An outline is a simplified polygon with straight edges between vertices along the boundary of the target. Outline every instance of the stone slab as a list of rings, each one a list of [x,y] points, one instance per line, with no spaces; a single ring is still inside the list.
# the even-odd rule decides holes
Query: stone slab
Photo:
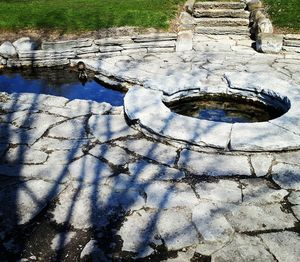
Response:
[[[4,57],[4,58],[8,58],[17,56],[17,52],[15,48],[12,44],[11,42],[5,41],[7,42],[3,42],[0,47],[0,55]]]
[[[280,151],[294,149],[299,148],[300,142],[300,136],[296,135],[292,132],[286,130],[268,122],[261,122],[259,123],[237,123],[233,124],[232,132],[231,136],[230,145],[231,150],[246,151]]]
[[[129,127],[125,120],[124,116],[123,115],[117,116],[119,115],[104,115],[100,116],[96,115],[94,115],[89,118],[88,124],[90,132],[101,142],[105,142],[123,137],[124,137],[137,134],[137,131]]]
[[[239,35],[250,35],[249,28],[245,26],[213,26],[209,27],[205,26],[196,26],[195,31],[196,34],[200,34],[207,35],[205,34],[214,35],[226,35],[230,34]]]
[[[243,156],[220,155],[200,153],[188,150],[183,150],[180,155],[180,160],[179,158],[178,167],[186,169],[193,174],[199,175],[216,176],[231,176],[242,175],[251,176],[250,168],[247,157]]]
[[[263,32],[259,34],[258,35],[256,41],[256,50],[260,51],[258,52],[269,53],[278,53],[282,50],[283,42],[283,36],[281,35],[277,35],[267,32]]]
[[[121,238],[123,242],[122,250],[136,253],[138,257],[143,257],[151,254],[154,250],[148,245],[154,242],[160,244],[161,242],[155,239],[155,227],[154,229],[155,224],[152,222],[155,216],[155,211],[149,211],[141,210],[136,212],[129,216],[123,224],[120,229],[117,233]]]
[[[191,246],[199,243],[199,237],[195,227],[191,222],[189,218],[189,214],[185,214],[184,210],[176,209],[170,209],[161,212],[157,224],[157,229],[159,234],[163,240],[168,250],[177,250]]]
[[[202,201],[203,200],[216,202],[235,203],[241,203],[242,201],[242,192],[239,183],[238,183],[234,181],[226,180],[220,180],[217,182],[201,182],[197,184],[194,186],[195,190]]]
[[[300,166],[280,163],[272,167],[272,178],[281,188],[288,189],[300,190]]]
[[[193,47],[193,32],[189,30],[185,31],[182,31],[178,33],[178,38],[176,44],[176,52],[191,51]]]
[[[254,172],[257,177],[261,177],[266,176],[269,172],[274,158],[272,155],[264,154],[256,154],[250,156],[250,161],[252,166],[254,170],[253,170]]]
[[[299,260],[300,254],[299,246],[300,244],[300,239],[299,234],[298,234],[294,232],[290,232],[286,231],[287,232],[281,232],[265,234],[261,234],[260,236],[263,241],[269,249],[272,254],[274,254],[275,258],[279,261],[286,261],[295,262]]]
[[[85,124],[86,118],[84,117],[79,117],[81,118],[77,118],[65,121],[53,127],[47,132],[47,136],[51,138],[62,139],[67,139],[71,140],[78,139],[84,139],[88,137],[88,134],[86,133]]]
[[[58,201],[55,207],[51,212],[52,216],[51,220],[59,224],[65,223],[71,225],[75,228],[79,229],[100,228],[108,224],[108,216],[114,212],[120,207],[122,207],[126,210],[137,210],[142,208],[144,204],[144,200],[137,192],[130,189],[120,191],[102,184],[96,184],[87,186],[80,183],[73,182],[65,191],[60,194]]]
[[[8,186],[0,191],[0,196],[1,202],[6,204],[2,204],[0,208],[1,226],[2,230],[11,228],[16,225],[22,225],[28,223],[40,213],[46,205],[50,203],[54,197],[59,194],[64,187],[58,184],[48,182],[41,180],[30,180],[28,181],[20,181],[14,185]]]
[[[242,9],[210,9],[198,8],[194,8],[193,15],[194,17],[199,18],[203,17],[216,18],[226,17],[229,18],[249,18],[249,12],[247,12]]]
[[[280,189],[276,189],[272,188],[272,184],[267,182],[263,179],[242,179],[240,181],[243,186],[242,188],[243,196],[243,203],[249,204],[253,204],[262,205],[274,203],[280,203],[285,200],[283,199],[290,193],[286,190]]]
[[[37,43],[29,38],[30,37],[22,37],[13,42],[13,44],[18,52],[29,51],[35,50],[37,47]]]
[[[169,182],[161,182],[149,181],[152,183],[145,183],[141,185],[147,197],[145,206],[149,208],[168,209],[166,208],[188,207],[192,208],[196,205],[199,204],[199,200],[190,186],[186,184],[182,183],[176,183],[175,185]]]
[[[174,168],[170,168],[162,165],[159,165],[147,162],[143,160],[139,160],[141,161],[135,161],[134,163],[130,163],[128,166],[129,171],[134,181],[136,181],[139,183],[143,182],[145,184],[155,180],[156,181],[175,181],[180,180],[185,177],[185,176],[184,172],[182,172]]]
[[[41,48],[44,50],[51,50],[62,51],[69,50],[75,48],[84,47],[88,47],[92,45],[93,40],[89,39],[78,39],[76,40],[57,41],[55,42],[43,42]]]
[[[209,27],[226,26],[248,26],[249,24],[249,19],[239,18],[195,18],[195,23],[196,21],[197,26],[205,26]]]
[[[163,164],[169,165],[171,166],[175,164],[175,162],[177,155],[177,149],[174,147],[165,145],[165,144],[149,141],[151,140],[141,139],[128,140],[129,140],[117,142],[117,146],[118,145],[131,151],[135,154],[137,154],[149,159],[156,161]]]
[[[103,144],[101,145],[97,145],[90,150],[89,149],[89,154],[99,158],[103,158],[111,164],[116,165],[124,165],[129,162],[133,161],[133,156],[129,155],[125,150],[119,147],[111,146],[107,144]]]
[[[245,235],[239,235],[237,234],[231,243],[227,245],[223,248],[212,254],[212,261],[242,261],[246,262],[247,261],[262,261],[260,262],[267,261],[274,262],[276,261],[271,254],[267,250],[263,242],[257,237],[252,237]]]
[[[234,233],[233,229],[226,219],[214,204],[207,202],[202,202],[193,209],[192,220],[195,226],[202,237],[204,242],[221,242],[225,243],[229,242],[231,238]]]
[[[95,157],[88,155],[84,156],[68,165],[68,170],[70,174],[70,180],[79,181],[86,184],[100,183],[102,181],[106,178],[113,175],[114,173],[112,169],[105,163]]]
[[[246,7],[245,3],[241,2],[233,2],[227,1],[229,2],[215,1],[210,1],[204,2],[200,1],[202,2],[197,2],[194,4],[194,8],[208,9],[243,9]]]
[[[237,232],[248,232],[270,230],[277,230],[282,229],[293,228],[297,219],[290,213],[283,212],[281,204],[270,204],[268,205],[259,206],[255,205],[242,205],[230,206],[228,212],[226,212],[225,216],[230,223]]]

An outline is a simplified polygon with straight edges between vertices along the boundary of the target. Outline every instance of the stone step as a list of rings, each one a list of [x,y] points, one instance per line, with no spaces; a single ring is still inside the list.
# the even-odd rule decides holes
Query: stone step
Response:
[[[300,42],[300,34],[288,34],[284,35],[284,40],[299,40]]]
[[[231,26],[214,27],[198,26],[195,29],[195,34],[222,35],[226,35],[230,34],[237,35],[250,35],[249,28],[246,26],[235,26],[237,27]]]
[[[209,27],[226,26],[248,26],[249,24],[249,19],[237,18],[195,18],[194,20],[196,25]]]
[[[245,3],[239,2],[197,2],[194,4],[194,8],[205,9],[245,9],[246,5]]]
[[[194,9],[193,14],[193,16],[198,18],[201,17],[220,18],[225,18],[223,17],[232,18],[240,18],[249,19],[249,12],[248,12],[244,10],[223,9],[212,10],[208,9]]]
[[[284,39],[283,44],[286,46],[296,47],[300,47],[300,40],[288,40]]]

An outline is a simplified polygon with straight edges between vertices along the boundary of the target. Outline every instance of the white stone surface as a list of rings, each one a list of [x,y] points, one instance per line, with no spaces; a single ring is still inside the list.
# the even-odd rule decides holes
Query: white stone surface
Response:
[[[7,41],[5,42],[3,42],[0,47],[0,55],[4,57],[4,58],[15,57],[17,54],[15,47],[9,42]]]
[[[160,165],[149,163],[143,160],[139,161],[137,161],[128,165],[128,168],[131,175],[135,181],[146,183],[153,181],[161,180],[166,181],[180,180],[185,177],[184,173],[174,168],[170,168],[162,165]]]
[[[138,253],[139,258],[151,254],[154,250],[148,245],[152,242],[160,244],[162,242],[155,240],[155,233],[154,224],[151,222],[155,215],[155,211],[150,211],[146,212],[145,210],[141,210],[136,212],[129,216],[120,229],[117,233],[117,235],[120,235],[123,241],[122,251],[129,251]]]
[[[296,205],[300,205],[300,192],[296,191],[292,191],[294,192],[291,192],[288,198],[288,200],[291,204]]]
[[[91,184],[94,183],[98,183],[107,177],[113,175],[113,170],[105,163],[93,156],[87,155],[88,156],[84,156],[68,165],[68,170],[70,174],[72,180],[81,181],[85,183]]]
[[[13,42],[13,44],[18,52],[29,51],[35,50],[37,46],[37,44],[28,37],[23,37]]]
[[[223,215],[221,210],[218,210],[217,206],[209,202],[202,202],[193,209],[192,218],[193,223],[202,237],[204,242],[222,242],[226,243],[229,242],[234,232],[233,228],[231,226]]]
[[[2,163],[2,161],[10,164],[41,164],[45,163],[49,155],[44,152],[36,150],[33,150],[26,146],[20,146],[15,148],[10,148],[6,153],[1,160]]]
[[[284,163],[294,165],[299,165],[300,153],[299,151],[294,151],[290,152],[285,152],[278,154],[275,155],[276,162]]]
[[[63,192],[59,195],[59,201],[52,212],[53,216],[52,220],[59,224],[64,223],[71,224],[74,228],[83,229],[87,229],[92,227],[97,228],[107,225],[108,221],[108,215],[112,213],[117,208],[121,206],[128,209],[137,210],[141,209],[145,203],[143,198],[139,196],[138,192],[134,191],[129,188],[125,191],[118,191],[113,188],[104,185],[100,183],[89,186],[84,185],[81,183],[73,183]]]
[[[246,232],[275,229],[283,229],[290,228],[294,227],[296,220],[292,214],[283,212],[280,204],[272,204],[270,205],[259,206],[253,205],[249,205],[231,206],[225,216],[230,223],[237,232]]]
[[[137,134],[137,132],[133,129],[128,126],[123,115],[119,116],[114,115],[110,115],[94,116],[94,115],[89,118],[89,120],[88,124],[90,132],[101,142],[105,142],[119,138]]]
[[[103,144],[101,145],[97,145],[90,150],[89,153],[90,154],[96,157],[104,158],[106,160],[110,163],[116,165],[124,165],[132,160],[132,156],[131,156],[123,149],[119,147],[111,146],[107,144]]]
[[[12,227],[16,225],[22,225],[29,222],[45,208],[47,204],[51,202],[54,197],[56,197],[64,187],[58,184],[48,182],[40,180],[30,180],[25,182],[20,181],[15,184],[5,188],[0,191],[0,198],[2,205],[0,209],[0,217],[4,227]]]
[[[281,232],[265,234],[261,234],[260,236],[263,241],[269,249],[272,254],[276,257],[277,261],[287,261],[294,262],[298,261],[300,256],[300,252],[299,248],[300,240],[299,234],[298,234],[294,232],[290,232],[286,231],[288,232]]]
[[[272,178],[281,188],[288,189],[300,190],[300,167],[295,165],[283,164],[279,163],[272,168]]]
[[[163,182],[152,182],[151,184],[147,184],[143,185],[145,193],[147,197],[145,206],[151,208],[159,208],[161,209],[181,207],[189,207],[191,208],[198,204],[199,204],[199,200],[190,186],[186,184],[182,183],[178,183],[175,185],[171,183]]]
[[[87,138],[88,136],[85,129],[85,117],[80,117],[82,118],[77,118],[65,121],[51,128],[47,134],[47,136],[51,138],[64,139],[68,139],[72,140],[77,139]]]
[[[184,210],[176,209],[170,209],[168,210],[162,211],[158,214],[157,229],[158,233],[163,240],[168,250],[177,250],[191,246],[199,243],[199,237],[195,227],[189,219],[189,214],[184,213]]]
[[[255,155],[251,155],[250,160],[251,158],[251,164],[254,170],[255,175],[258,177],[262,177],[267,175],[271,167],[271,166],[273,159],[272,155],[261,154],[257,154]]]
[[[157,161],[157,162],[169,165],[174,165],[175,161],[177,155],[175,147],[165,145],[161,143],[155,142],[149,141],[151,140],[141,139],[135,139],[131,140],[127,139],[129,140],[117,142],[117,145],[122,146],[120,147],[126,148],[136,154],[138,154],[147,158]]]
[[[247,158],[248,157],[242,156],[220,155],[201,153],[189,150],[183,150],[180,155],[180,158],[178,164],[179,167],[187,169],[190,172],[197,175],[218,176],[225,176],[244,175],[249,176],[251,175],[250,168]],[[218,163],[217,165],[214,163]]]
[[[263,205],[273,203],[280,203],[285,200],[283,198],[289,194],[287,190],[279,189],[274,189],[271,184],[262,179],[243,179],[239,181],[242,183],[243,187],[242,191],[243,195],[243,202],[247,204],[254,204]]]
[[[230,145],[232,150],[251,151],[283,150],[287,150],[299,147],[300,141],[300,136],[294,134],[294,133],[267,122],[262,122],[258,123],[234,123],[231,136],[231,141]]]
[[[257,237],[252,237],[245,235],[236,235],[232,242],[228,245],[223,248],[212,254],[212,261],[241,261],[245,262],[250,261],[261,261],[259,262],[267,261],[274,262],[276,261],[271,254],[267,251],[265,246],[261,240]]]
[[[80,255],[80,259],[91,259],[92,261],[96,261],[109,262],[108,258],[107,258],[102,250],[98,247],[97,242],[96,240],[90,240],[84,247]]]
[[[242,201],[242,194],[241,189],[238,183],[234,181],[224,180],[220,180],[217,182],[201,182],[195,185],[195,190],[200,197],[201,200],[206,200],[222,202],[233,203],[238,203]]]
[[[193,47],[193,32],[190,30],[186,30],[188,31],[182,31],[178,33],[178,36],[176,44],[176,52],[191,51]]]

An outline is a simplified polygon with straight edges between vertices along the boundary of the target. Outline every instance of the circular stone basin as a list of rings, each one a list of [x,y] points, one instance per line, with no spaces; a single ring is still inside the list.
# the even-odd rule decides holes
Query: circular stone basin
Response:
[[[300,148],[300,135],[297,128],[300,124],[300,117],[298,109],[299,101],[297,93],[290,92],[288,97],[280,92],[264,88],[242,87],[237,88],[217,87],[198,89],[183,90],[172,94],[164,94],[162,91],[138,87],[134,87],[129,90],[125,96],[124,101],[124,107],[127,119],[140,126],[140,130],[144,130],[147,135],[154,135],[165,139],[177,141],[181,143],[203,147],[215,148],[227,151],[246,151],[251,152],[292,150]],[[231,97],[230,104],[235,104],[237,98],[242,100],[242,104],[251,101],[250,106],[255,105],[257,111],[250,121],[248,117],[239,122],[227,112],[227,121],[214,121],[210,117],[202,118],[189,117],[170,110],[171,105],[179,102],[184,104],[188,101],[199,101],[199,97],[207,97],[208,95],[212,101],[211,97],[221,96],[222,98]],[[261,113],[264,114],[263,119],[257,119]],[[247,116],[247,108],[242,110]],[[199,114],[198,108],[196,108],[196,115]],[[294,90],[285,88],[283,91]],[[188,105],[188,111],[192,111]],[[268,113],[265,115],[264,109]]]
[[[181,115],[218,122],[235,123],[245,123],[262,122],[277,118],[286,113],[284,106],[276,107],[270,104],[264,103],[258,100],[252,100],[242,96],[223,94],[218,95],[214,94],[201,94],[196,97],[184,97],[178,100],[165,103],[166,106],[176,113]]]

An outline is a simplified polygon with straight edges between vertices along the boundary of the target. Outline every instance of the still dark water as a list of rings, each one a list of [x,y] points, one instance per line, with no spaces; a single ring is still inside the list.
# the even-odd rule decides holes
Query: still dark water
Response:
[[[107,102],[114,106],[119,106],[123,105],[123,100],[125,93],[104,87],[95,81],[92,74],[89,74],[88,80],[84,85],[78,81],[78,73],[73,70],[67,69],[46,69],[32,68],[28,69],[15,71],[10,70],[8,71],[0,71],[0,90],[9,93],[20,93],[22,92],[40,94],[45,94],[64,97],[71,100],[73,99],[92,100],[98,102]]]
[[[215,96],[211,96],[207,95],[200,98],[187,99],[177,102],[166,104],[174,112],[183,115],[202,119],[219,122],[234,123],[245,123],[262,122],[270,120],[276,118],[280,116],[285,112],[266,105],[260,102],[234,97],[227,95]]]

